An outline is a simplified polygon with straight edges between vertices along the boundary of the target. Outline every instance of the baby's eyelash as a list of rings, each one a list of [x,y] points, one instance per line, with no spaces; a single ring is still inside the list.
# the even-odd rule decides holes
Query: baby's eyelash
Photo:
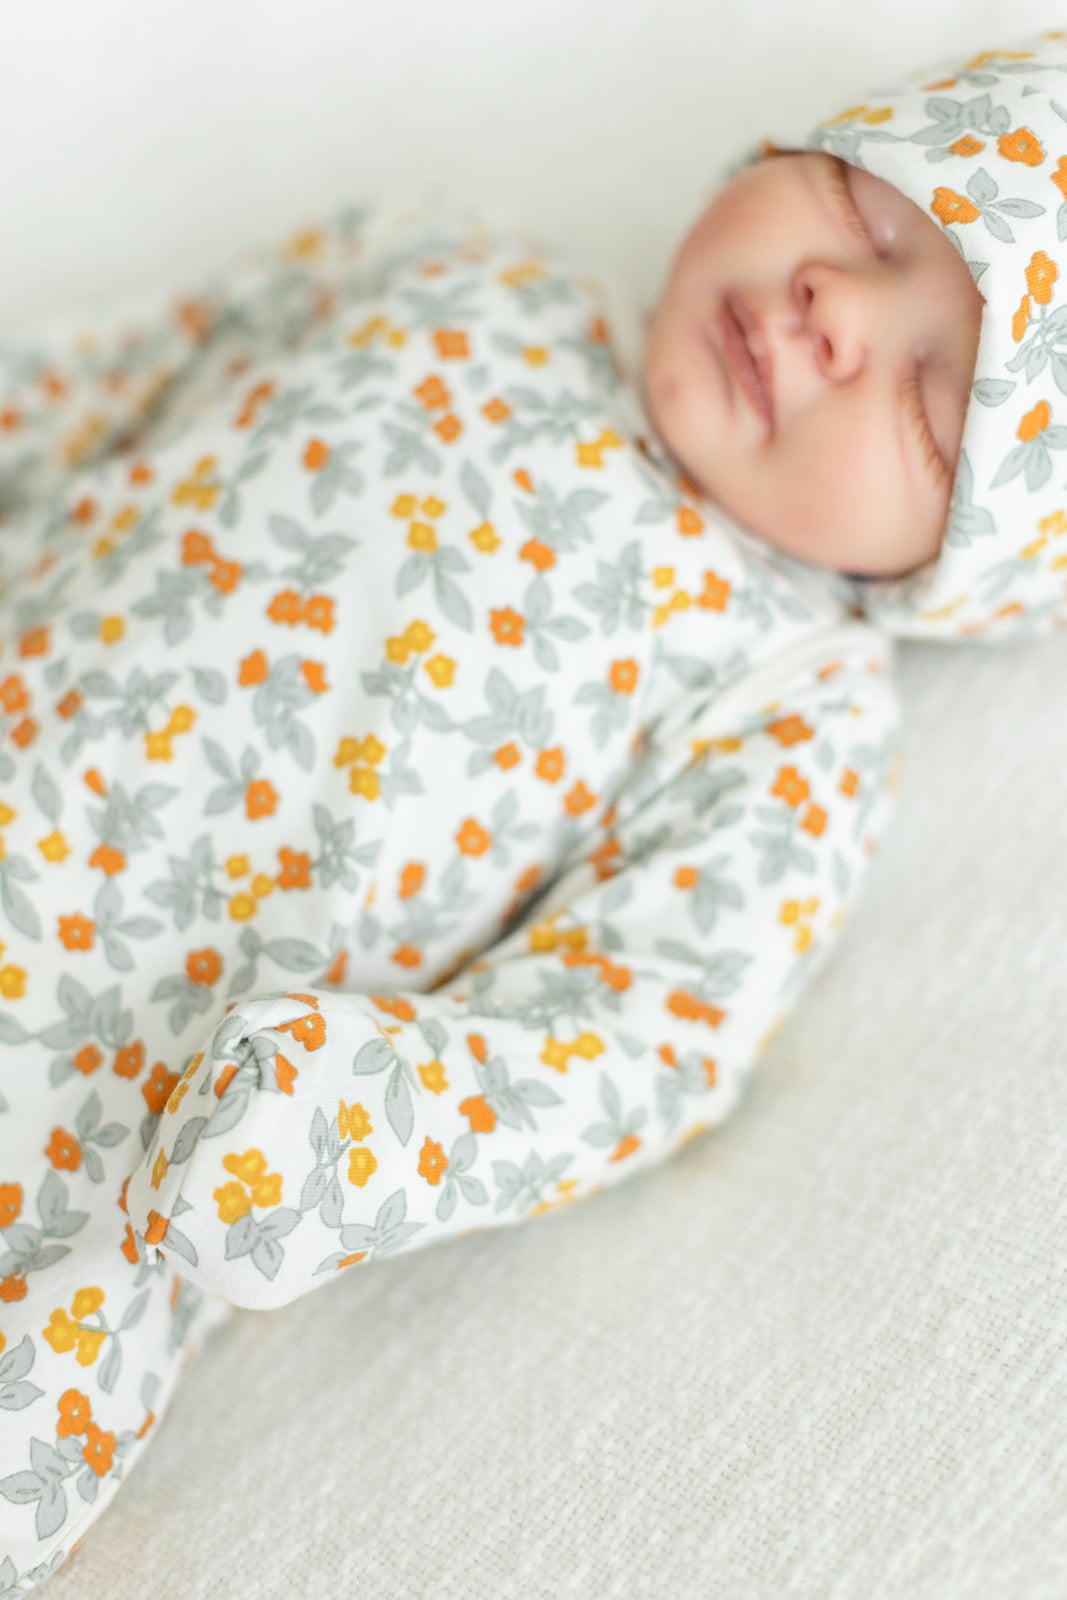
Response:
[[[922,397],[918,368],[913,368],[906,377],[903,387],[903,395],[906,408],[915,428],[925,461],[941,478],[950,476],[948,467],[933,435]]]
[[[840,204],[840,209],[848,222],[850,227],[863,241],[869,247],[873,247],[871,236],[857,205],[846,175],[846,163],[836,158],[831,164],[830,171],[831,185]]]

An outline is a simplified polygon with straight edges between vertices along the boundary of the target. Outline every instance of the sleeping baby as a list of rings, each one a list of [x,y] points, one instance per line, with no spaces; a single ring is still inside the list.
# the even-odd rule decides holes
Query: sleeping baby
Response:
[[[760,151],[733,176],[683,240],[656,308],[636,339],[597,287],[542,251],[473,221],[391,208],[352,212],[173,307],[1,351],[0,940],[0,1592],[20,1596],[54,1569],[105,1505],[158,1426],[182,1366],[228,1306],[277,1307],[357,1266],[446,1237],[552,1212],[655,1164],[729,1115],[754,1061],[834,943],[887,818],[896,746],[890,636],[1008,638],[1067,614],[1066,313],[1058,303],[1060,241],[1067,233],[1066,49],[1057,35],[936,71]]]

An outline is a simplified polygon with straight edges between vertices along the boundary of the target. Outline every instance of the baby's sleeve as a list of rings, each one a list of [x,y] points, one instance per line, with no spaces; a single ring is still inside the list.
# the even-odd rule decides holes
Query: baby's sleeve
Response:
[[[180,389],[187,409],[200,394],[214,399],[227,375],[291,348],[361,294],[375,290],[406,240],[425,225],[417,196],[405,200],[352,205],[319,225],[304,228],[273,244],[249,250],[225,269],[193,286],[123,299],[93,312],[62,313],[0,339],[0,569],[8,581],[19,568],[12,556],[27,513],[61,495],[74,472],[98,467],[119,447],[136,447],[139,430],[168,409]],[[89,515],[89,504],[65,508],[75,518]],[[135,474],[139,467],[134,453],[128,465]]]
[[[828,951],[856,894],[890,809],[896,718],[884,641],[862,626],[849,626],[777,675],[762,668],[757,708],[724,702],[651,743],[597,843],[497,945],[431,993],[273,995],[238,1004],[204,1043],[173,1092],[145,1160],[130,1182],[127,1203],[140,1248],[168,1257],[185,1276],[243,1306],[283,1305],[346,1266],[421,1247],[443,1237],[540,1215],[637,1173],[724,1120],[735,1103],[750,1067]]]

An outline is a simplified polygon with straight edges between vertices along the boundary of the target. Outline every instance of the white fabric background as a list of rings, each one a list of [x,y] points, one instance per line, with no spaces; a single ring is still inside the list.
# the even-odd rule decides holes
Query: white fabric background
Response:
[[[279,1600],[358,1595],[380,1600],[609,1600],[1063,1600],[1067,1570],[1067,638],[1032,646],[907,646],[901,653],[909,754],[897,821],[838,953],[763,1061],[737,1120],[646,1178],[528,1227],[472,1237],[358,1272],[278,1314],[238,1313],[188,1373],[176,1405],[131,1481],[45,1592],[57,1600]],[[1067,18],[1040,0],[818,0],[197,0],[147,7],[142,0],[41,0],[0,11],[0,100],[5,135],[0,325],[162,281],[178,283],[349,198],[429,179],[507,202],[646,297],[724,159],[783,121],[824,113],[945,50],[995,45]]]

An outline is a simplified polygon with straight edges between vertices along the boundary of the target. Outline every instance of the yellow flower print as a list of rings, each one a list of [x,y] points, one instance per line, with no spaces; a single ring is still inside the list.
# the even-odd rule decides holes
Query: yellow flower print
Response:
[[[197,712],[189,705],[179,704],[171,714],[165,731],[170,734],[180,734],[190,731],[196,719]]]
[[[783,902],[778,917],[783,926],[794,927],[794,948],[797,954],[803,954],[812,944],[814,936],[810,923],[818,909],[820,902],[817,896],[802,901],[790,900]]]
[[[6,826],[16,819],[18,813],[12,807],[5,803],[0,802],[0,826]]]
[[[254,894],[243,892],[232,897],[228,908],[231,919],[237,921],[246,921],[256,914],[257,902]]]
[[[282,1198],[282,1174],[268,1172],[266,1159],[262,1152],[253,1148],[241,1154],[231,1153],[223,1158],[222,1166],[251,1191],[250,1203],[266,1208],[279,1204]],[[229,1184],[214,1193],[214,1198],[219,1199],[220,1194],[225,1194],[228,1210],[237,1204],[234,1191],[240,1186]],[[223,1202],[219,1200],[221,1221],[227,1219],[222,1216]]]
[[[22,998],[25,993],[28,976],[27,971],[18,966],[10,964],[0,968],[0,994],[4,999],[11,1000]]]
[[[397,496],[390,509],[393,516],[403,519],[411,518],[416,508],[417,500],[413,494],[405,493]]]
[[[99,1311],[105,1299],[104,1291],[97,1287],[87,1287],[77,1290],[71,1303],[70,1315],[60,1307],[50,1313],[49,1324],[41,1331],[45,1340],[57,1354],[76,1350],[76,1361],[83,1366],[91,1365],[96,1359],[107,1336],[107,1330],[83,1327],[83,1319]]]
[[[168,761],[173,759],[173,749],[170,736],[165,732],[149,733],[144,734],[146,753],[146,759],[152,761]]]
[[[62,863],[71,852],[70,848],[63,833],[58,829],[38,841],[38,848],[48,862]]]
[[[102,618],[99,627],[99,636],[104,645],[111,645],[121,640],[125,633],[125,619],[119,615],[109,615]]]
[[[349,782],[350,791],[361,796],[369,801],[376,801],[380,796],[380,781],[377,773],[369,768],[356,766],[351,769]]]
[[[250,870],[250,863],[247,855],[233,855],[227,858],[225,865],[228,876],[232,879],[237,879],[247,874]]]
[[[372,1151],[363,1145],[350,1150],[349,1155],[348,1181],[355,1186],[364,1187],[377,1168],[378,1163]]]
[[[440,1094],[449,1087],[444,1065],[440,1060],[435,1059],[417,1067],[420,1079],[427,1090],[435,1094]]]
[[[438,688],[446,688],[452,686],[456,666],[456,662],[451,658],[442,654],[438,654],[423,664],[434,685]]]
[[[433,528],[427,524],[419,522],[412,522],[409,529],[407,540],[409,547],[419,552],[426,553],[433,553],[438,549],[436,533]]]
[[[355,1101],[350,1107],[341,1099],[338,1106],[338,1129],[341,1137],[350,1137],[356,1140],[362,1140],[373,1130],[369,1116],[361,1103]]]
[[[213,1198],[217,1203],[219,1220],[228,1225],[240,1220],[252,1209],[252,1200],[240,1183],[232,1181],[213,1190]]]
[[[425,621],[417,619],[408,626],[405,632],[404,639],[410,650],[416,653],[420,653],[428,649],[433,642],[436,636],[433,631]]]
[[[522,356],[525,363],[532,367],[539,367],[548,363],[550,353],[542,346],[528,346],[523,349]]]
[[[483,522],[471,531],[468,536],[475,548],[485,554],[492,554],[499,548],[501,541],[491,523]]]
[[[202,511],[211,510],[221,491],[221,485],[216,475],[217,459],[213,456],[206,456],[199,461],[188,478],[179,482],[172,494],[173,502],[177,505],[191,505]]]
[[[259,873],[252,880],[252,892],[258,899],[270,895],[276,886],[275,881],[269,874]]]

